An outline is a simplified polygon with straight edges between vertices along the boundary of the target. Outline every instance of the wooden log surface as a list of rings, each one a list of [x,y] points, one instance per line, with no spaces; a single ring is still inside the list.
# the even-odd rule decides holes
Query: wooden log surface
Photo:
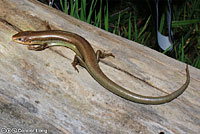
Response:
[[[54,29],[69,31],[79,34],[89,41],[95,50],[99,49],[114,53],[115,58],[109,57],[100,62],[100,66],[104,73],[111,79],[120,85],[132,91],[143,95],[158,96],[175,91],[185,82],[185,64],[166,56],[151,49],[134,42],[115,35],[75,19],[47,6],[40,3],[35,0],[0,0],[0,133],[11,132],[43,133],[54,134],[197,134],[200,130],[200,71],[190,66],[191,81],[189,86],[183,94],[172,102],[161,105],[142,105],[128,101],[110,92],[98,84],[88,73],[85,69],[79,66],[79,73],[77,73],[71,65],[74,55],[72,51],[66,48],[59,47],[37,52],[28,50],[25,46],[15,43],[11,39],[12,35],[17,33],[15,27],[25,30],[42,30],[46,29],[46,21]]]

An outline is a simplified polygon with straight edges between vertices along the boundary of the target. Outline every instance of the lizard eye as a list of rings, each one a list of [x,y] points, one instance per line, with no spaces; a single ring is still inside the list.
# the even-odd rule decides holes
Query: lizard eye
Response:
[[[29,40],[27,38],[19,37],[17,40],[20,42],[27,42]]]
[[[18,38],[17,40],[21,42],[22,40],[22,38]]]
[[[23,39],[22,38],[18,38],[18,41],[22,41]]]

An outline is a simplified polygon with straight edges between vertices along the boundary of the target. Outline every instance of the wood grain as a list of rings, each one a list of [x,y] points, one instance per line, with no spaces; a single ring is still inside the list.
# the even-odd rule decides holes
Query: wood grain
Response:
[[[0,101],[0,133],[11,131],[25,131],[35,133],[63,134],[158,134],[162,132],[165,134],[195,134],[200,132],[200,71],[190,66],[191,82],[188,88],[180,97],[169,103],[162,105],[155,106],[138,104],[127,101],[113,94],[99,85],[88,73],[84,68],[78,67],[79,73],[76,72],[71,65],[74,55],[72,51],[60,47],[38,52],[28,50],[25,46],[14,43],[11,39],[12,35],[17,33],[15,26],[22,30],[44,30],[47,22],[54,29],[59,29],[76,33],[82,36],[90,42],[95,50],[99,49],[114,53],[115,58],[110,57],[104,60],[100,64],[101,68],[109,78],[131,91],[144,95],[157,96],[172,92],[179,88],[185,81],[185,64],[168,57],[142,45],[104,31],[100,29],[75,19],[40,3],[34,0],[0,0]]]

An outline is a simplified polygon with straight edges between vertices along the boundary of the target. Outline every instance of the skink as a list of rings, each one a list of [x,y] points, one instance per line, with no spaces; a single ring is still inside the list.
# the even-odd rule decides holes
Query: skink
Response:
[[[21,44],[28,45],[28,48],[34,50],[42,50],[50,47],[57,46],[63,46],[69,48],[75,52],[76,54],[73,62],[72,63],[75,69],[78,64],[84,67],[95,80],[101,85],[113,93],[127,100],[142,104],[147,104],[156,105],[165,103],[169,102],[173,100],[183,93],[188,86],[190,82],[190,76],[188,68],[188,66],[186,66],[186,80],[184,84],[177,90],[168,95],[156,97],[146,96],[140,95],[132,92],[120,86],[111,80],[103,73],[98,64],[99,58],[103,58],[109,56],[113,56],[111,53],[107,54],[103,53],[99,51],[95,54],[94,50],[88,41],[82,37],[74,33],[69,32],[65,31],[55,30],[50,30],[48,31],[23,31],[16,34],[12,37],[13,41],[14,41]]]

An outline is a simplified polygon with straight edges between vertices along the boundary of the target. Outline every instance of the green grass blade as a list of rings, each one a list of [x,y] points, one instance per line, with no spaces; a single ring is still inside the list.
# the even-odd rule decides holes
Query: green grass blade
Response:
[[[73,4],[73,0],[70,0],[70,4],[71,8],[70,15],[75,17],[74,13],[75,11],[75,4]]]
[[[78,0],[75,0],[75,17],[78,19],[80,19],[79,12]]]
[[[165,53],[167,52],[173,47],[172,43],[167,49],[162,52],[163,54],[167,54]]]
[[[82,21],[86,21],[86,0],[81,0],[81,12],[80,15],[81,13],[80,18]]]
[[[130,12],[129,19],[128,32],[128,38],[130,41],[131,37],[132,27],[131,18],[131,14]]]
[[[67,15],[68,13],[68,4],[67,6],[68,0],[65,0],[65,7],[64,11]]]
[[[198,56],[195,60],[193,64],[191,65],[193,66],[200,69],[200,56]]]
[[[159,30],[160,33],[162,33],[164,28],[165,20],[165,14],[163,14],[161,18]]]
[[[91,18],[94,10],[96,6],[97,0],[92,0],[92,1],[88,15],[87,19],[87,23],[91,23]]]
[[[134,41],[137,41],[138,39],[138,35],[137,22],[136,20],[137,18],[136,14],[134,17],[134,25],[135,33],[135,37]]]
[[[193,19],[195,20],[190,20],[176,21],[172,21],[172,26],[173,28],[178,27],[185,26],[193,24],[197,24],[200,23],[200,20],[198,19]]]
[[[140,32],[139,33],[138,37],[139,39],[142,34],[143,34],[147,27],[149,23],[151,16],[152,15],[150,15],[147,20],[144,26]]]
[[[60,0],[60,4],[62,9],[63,12],[64,10],[63,1],[61,0]]]
[[[181,61],[184,62],[185,61],[184,56],[185,58],[184,51],[184,38],[182,36],[182,41],[180,47],[181,45]]]
[[[120,12],[118,16],[117,27],[115,27],[114,33],[119,35],[120,32],[119,31],[120,19],[121,17]]]
[[[102,0],[100,0],[100,7],[99,11],[97,15],[97,19],[96,24],[97,22],[96,26],[100,28],[101,28],[101,24],[102,20],[101,22],[102,16]]]
[[[104,20],[105,30],[108,31],[109,24],[108,21],[108,0],[106,0],[106,6],[104,8],[104,13],[105,15]]]

